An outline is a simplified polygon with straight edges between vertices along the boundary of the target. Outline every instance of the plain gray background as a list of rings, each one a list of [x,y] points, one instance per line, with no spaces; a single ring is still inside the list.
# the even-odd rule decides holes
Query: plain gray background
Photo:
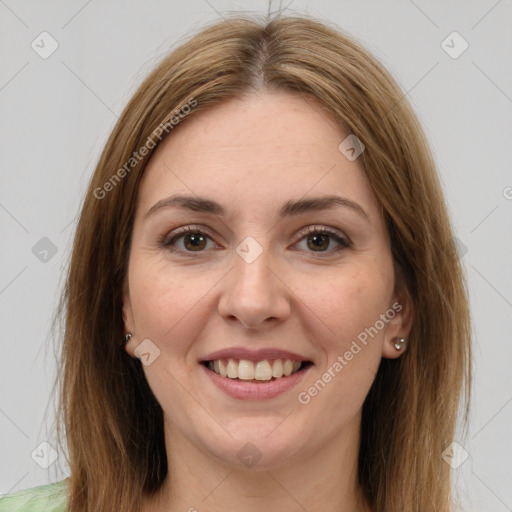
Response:
[[[0,36],[2,63],[0,70],[0,169],[0,310],[1,314],[0,403],[0,495],[67,477],[62,457],[47,468],[41,467],[52,461],[51,435],[52,413],[47,408],[55,372],[50,326],[67,262],[77,213],[87,184],[110,130],[139,83],[165,53],[207,22],[219,19],[234,10],[266,14],[267,1],[190,0],[186,2],[140,1],[59,1],[53,2],[0,0]],[[474,381],[471,420],[468,436],[454,439],[461,445],[457,457],[467,453],[467,459],[453,470],[461,504],[466,511],[512,511],[512,439],[512,381],[510,368],[512,361],[512,170],[512,67],[512,4],[511,0],[449,1],[404,0],[388,1],[284,1],[281,8],[288,14],[307,13],[335,23],[369,48],[397,79],[420,118],[435,155],[468,279],[474,325]],[[40,54],[50,50],[53,43],[59,46],[50,56]]]

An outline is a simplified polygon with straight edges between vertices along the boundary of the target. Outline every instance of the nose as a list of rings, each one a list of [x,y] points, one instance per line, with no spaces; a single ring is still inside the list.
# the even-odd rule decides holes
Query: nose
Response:
[[[249,263],[237,255],[235,257],[234,267],[228,274],[223,283],[223,288],[218,308],[220,316],[230,323],[239,322],[245,327],[251,329],[266,329],[286,319],[290,314],[290,294],[289,289],[280,277],[277,271],[272,268],[273,266],[268,255],[268,251],[264,251],[255,261]]]

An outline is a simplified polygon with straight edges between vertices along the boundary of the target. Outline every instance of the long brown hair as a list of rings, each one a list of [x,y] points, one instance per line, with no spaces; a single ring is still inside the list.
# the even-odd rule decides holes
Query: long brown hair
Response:
[[[180,124],[214,104],[242,95],[251,90],[285,90],[318,99],[335,117],[346,134],[354,134],[367,146],[361,160],[373,189],[383,209],[392,244],[393,258],[415,305],[415,319],[406,352],[397,360],[383,360],[363,407],[358,481],[374,511],[445,511],[451,508],[450,469],[440,455],[453,440],[461,396],[469,401],[470,357],[470,326],[466,288],[433,158],[417,119],[397,83],[367,50],[332,26],[306,17],[277,17],[269,21],[237,16],[209,26],[164,58],[139,87],[121,115],[101,155],[90,184],[79,219],[61,308],[66,320],[61,362],[59,416],[65,430],[57,426],[68,447],[70,472],[70,512],[139,511],[144,493],[158,490],[167,473],[162,410],[148,386],[140,361],[130,358],[120,345],[124,333],[121,305],[138,186],[154,146],[143,157],[140,150],[169,119],[178,116]],[[172,136],[172,129],[161,135]]]

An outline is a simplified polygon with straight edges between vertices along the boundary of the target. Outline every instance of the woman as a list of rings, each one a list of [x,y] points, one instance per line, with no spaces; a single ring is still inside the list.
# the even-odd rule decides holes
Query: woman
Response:
[[[469,399],[470,331],[466,291],[435,166],[418,121],[394,80],[366,50],[335,29],[308,18],[279,17],[267,23],[239,17],[211,25],[166,57],[138,89],[113,130],[94,173],[78,224],[64,298],[66,329],[62,353],[61,411],[69,453],[70,477],[56,484],[28,490],[0,501],[0,510],[36,510],[103,511],[224,510],[443,511],[451,509],[450,468],[441,455],[452,442],[462,390]]]

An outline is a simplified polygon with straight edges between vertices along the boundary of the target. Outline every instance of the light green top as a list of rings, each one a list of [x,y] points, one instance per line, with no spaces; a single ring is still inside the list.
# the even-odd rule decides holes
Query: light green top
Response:
[[[43,485],[19,491],[6,495],[0,497],[0,512],[66,512],[68,496],[67,485],[67,479],[51,484]]]

